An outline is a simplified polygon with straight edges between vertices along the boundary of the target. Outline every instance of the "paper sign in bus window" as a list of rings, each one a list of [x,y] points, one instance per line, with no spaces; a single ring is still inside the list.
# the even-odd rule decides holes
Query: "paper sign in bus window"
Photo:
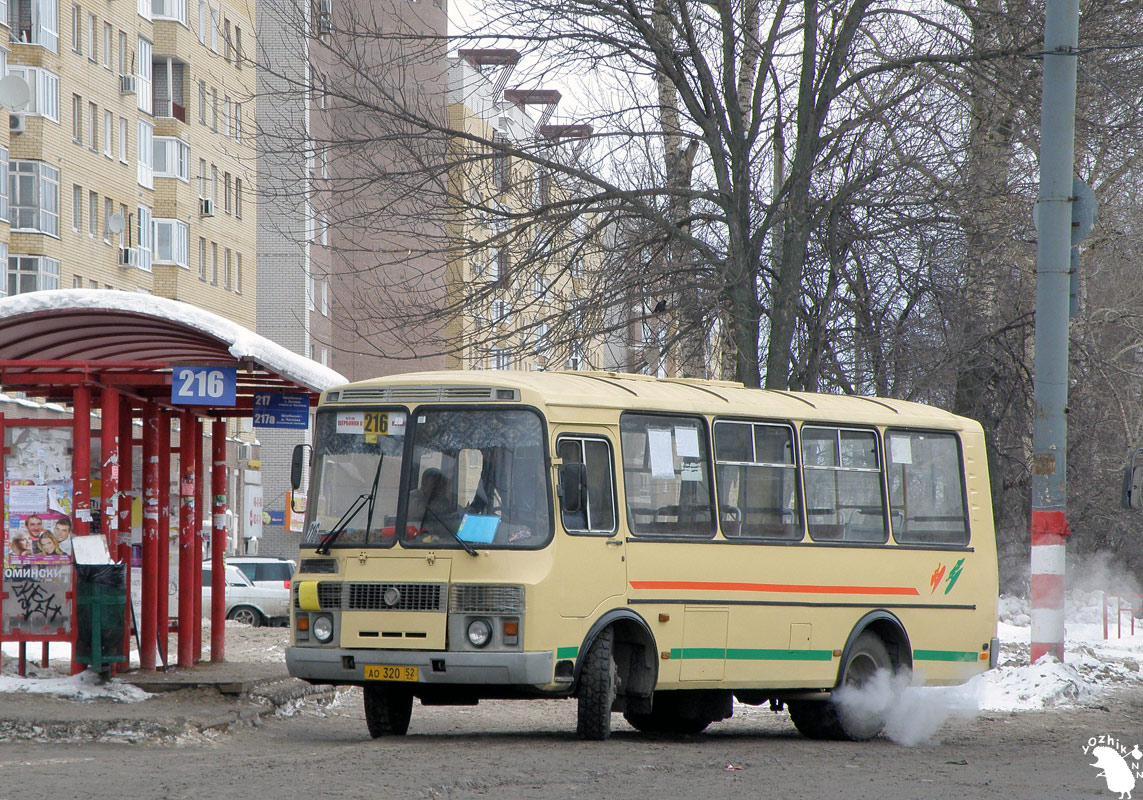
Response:
[[[677,426],[674,428],[675,440],[675,444],[677,455],[683,458],[700,458],[698,429],[690,427],[681,427]]]
[[[898,464],[913,464],[911,449],[911,438],[904,436],[890,436],[890,462]]]
[[[660,478],[674,478],[674,461],[672,443],[672,435],[670,429],[649,429],[647,433],[649,445],[652,476]]]
[[[493,542],[500,520],[500,516],[466,514],[463,518],[456,536],[463,541],[484,544]]]

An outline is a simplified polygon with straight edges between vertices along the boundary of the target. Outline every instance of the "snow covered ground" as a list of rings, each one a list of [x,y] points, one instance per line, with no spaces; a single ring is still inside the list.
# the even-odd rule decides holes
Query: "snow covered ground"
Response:
[[[976,677],[963,687],[898,689],[897,709],[902,717],[914,720],[927,715],[943,719],[952,714],[974,714],[980,711],[1024,711],[1098,703],[1114,688],[1143,684],[1143,619],[1132,635],[1130,611],[1122,612],[1122,639],[1111,610],[1108,640],[1103,639],[1102,592],[1075,590],[1068,593],[1065,662],[1045,659],[1029,665],[1030,617],[1027,600],[1009,596],[1001,597],[998,628],[1002,646],[999,667]],[[148,695],[117,680],[100,686],[90,675],[66,676],[70,648],[65,645],[52,645],[48,670],[31,663],[40,659],[40,645],[29,645],[29,678],[16,676],[16,644],[3,644],[4,662],[0,675],[0,692],[37,692],[84,700],[104,698],[127,702],[143,699]],[[239,662],[283,662],[288,633],[285,628],[253,628],[228,621],[227,626],[227,660]],[[901,740],[915,739],[914,733],[902,733]]]

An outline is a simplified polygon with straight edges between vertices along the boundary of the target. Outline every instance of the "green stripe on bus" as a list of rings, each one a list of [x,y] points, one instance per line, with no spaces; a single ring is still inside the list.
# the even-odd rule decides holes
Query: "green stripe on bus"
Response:
[[[978,653],[971,651],[929,650],[922,650],[918,649],[913,652],[914,660],[950,662],[976,662],[979,657]]]
[[[670,653],[672,659],[711,659],[734,660],[785,660],[808,661],[830,661],[833,657],[832,650],[793,650],[771,649],[677,648],[673,648]]]
[[[575,658],[578,653],[578,647],[574,646],[569,647],[563,647],[557,648],[556,655],[556,659],[564,659]]]

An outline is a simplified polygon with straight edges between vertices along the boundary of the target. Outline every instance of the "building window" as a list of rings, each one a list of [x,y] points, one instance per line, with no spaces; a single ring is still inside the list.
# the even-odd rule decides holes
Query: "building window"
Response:
[[[205,125],[207,121],[207,94],[204,80],[199,80],[198,88],[199,102],[199,123]]]
[[[207,3],[203,0],[199,0],[198,5],[197,25],[198,31],[198,40],[205,45],[206,40],[207,22]]]
[[[189,144],[180,139],[172,137],[154,137],[154,177],[177,178],[185,182],[189,182],[189,169],[190,149]]]
[[[189,27],[189,5],[188,0],[152,0],[152,14],[155,19],[167,19],[177,21],[183,25]]]
[[[113,214],[113,204],[111,198],[105,198],[104,203],[104,214],[103,239],[106,244],[111,244],[110,220]]]
[[[205,238],[199,237],[198,254],[199,279],[205,281],[207,272],[206,257],[206,242]]]
[[[325,316],[329,316],[328,280],[324,279],[321,282],[321,313]]]
[[[103,30],[103,66],[110,71],[112,62],[112,53],[113,29],[111,23],[104,23]]]
[[[228,291],[232,289],[232,250],[229,248],[224,248],[224,288]]]
[[[95,191],[90,191],[88,199],[89,231],[89,235],[94,238],[97,234],[98,228],[98,195]]]
[[[9,219],[13,230],[37,232],[59,236],[59,170],[43,162],[28,160],[13,160],[9,162],[10,173],[9,178],[10,208]]]
[[[81,96],[73,94],[73,142],[82,145],[83,133],[83,102]]]
[[[87,32],[88,48],[88,59],[93,62],[98,62],[97,41],[98,24],[96,15],[92,14],[88,18],[88,28]]]
[[[73,197],[72,201],[73,221],[72,227],[74,231],[79,232],[82,228],[82,211],[83,207],[82,200],[82,187],[78,185],[73,185]]]
[[[7,257],[7,294],[12,295],[40,290],[59,289],[60,261],[42,256],[11,255]]]
[[[511,357],[509,351],[504,348],[495,348],[491,350],[492,362],[492,368],[496,370],[508,370],[511,366]]]
[[[217,120],[218,116],[218,95],[217,88],[212,88],[210,92],[209,118],[210,126],[213,131],[217,132],[218,128]]]
[[[128,164],[128,147],[129,143],[128,126],[128,119],[121,117],[119,121],[119,159],[123,164]]]
[[[232,49],[231,26],[230,20],[224,16],[223,27],[223,37],[224,55],[225,59],[229,64],[232,60]]]
[[[188,224],[179,220],[155,218],[154,223],[155,238],[154,253],[156,262],[162,262],[173,263],[185,268],[189,268],[189,257],[188,252],[189,230]]]
[[[218,13],[216,8],[212,7],[209,9],[210,35],[210,49],[216,54],[218,54]]]
[[[210,198],[217,208],[217,187],[219,182],[218,179],[218,170],[216,166],[212,164],[210,171]]]
[[[9,208],[8,151],[6,148],[0,148],[0,219],[8,219],[9,215]]]
[[[233,137],[236,142],[240,142],[242,137],[242,104],[236,101],[233,105],[233,123],[234,135]]]
[[[22,113],[26,115],[41,116],[59,124],[59,77],[53,73],[43,68],[15,65],[8,67],[9,74],[19,75],[29,86],[30,94],[28,106]]]
[[[225,94],[222,109],[222,121],[221,128],[224,136],[231,137],[231,101],[229,96]]]
[[[152,42],[141,36],[138,39],[136,73],[138,77],[137,96],[138,109],[149,114],[153,112],[152,79],[152,66],[153,47]],[[147,0],[140,0],[140,2],[147,2]]]
[[[235,58],[237,69],[242,69],[242,62],[244,58],[244,51],[242,37],[242,30],[240,26],[235,25],[234,33],[235,35]]]
[[[146,188],[153,188],[154,166],[154,160],[153,125],[142,120],[138,120],[138,164],[137,175],[138,183]]]
[[[242,286],[243,282],[242,277],[242,254],[235,252],[235,290],[238,294],[242,292]]]
[[[59,38],[58,0],[11,0],[7,8],[7,18],[10,30],[10,36],[13,41],[41,46],[53,52],[58,52]]]
[[[211,285],[218,285],[218,246],[216,242],[211,242]]]
[[[234,211],[236,218],[241,219],[242,217],[242,179],[235,177],[234,206]]]
[[[82,38],[81,23],[82,15],[80,6],[77,4],[73,4],[71,17],[73,38],[72,48],[75,53],[82,55]]]
[[[137,11],[138,15],[150,20],[152,19],[152,7],[151,0],[137,0]]]
[[[111,111],[105,111],[104,116],[103,134],[104,136],[104,154],[109,158],[113,158],[113,139],[114,117]]]
[[[98,152],[98,138],[99,124],[97,106],[94,102],[88,102],[88,120],[89,146],[91,150]]]
[[[138,262],[139,268],[148,272],[152,269],[151,264],[153,252],[153,222],[151,209],[145,206],[138,206],[137,238],[138,244]]]
[[[207,198],[211,196],[209,191],[208,174],[206,168],[206,163],[204,159],[199,159],[199,198]]]
[[[228,172],[224,172],[224,211],[228,214],[230,214],[232,210],[231,199],[231,191],[232,185],[231,174]]]

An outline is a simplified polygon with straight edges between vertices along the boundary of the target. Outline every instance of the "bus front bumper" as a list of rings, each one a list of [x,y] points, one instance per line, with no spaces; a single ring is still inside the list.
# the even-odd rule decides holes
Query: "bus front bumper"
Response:
[[[285,652],[289,675],[316,683],[367,684],[364,674],[366,665],[411,666],[419,668],[417,684],[455,685],[486,685],[543,687],[553,685],[554,656],[553,652],[476,652],[408,651],[307,647],[288,647]]]

